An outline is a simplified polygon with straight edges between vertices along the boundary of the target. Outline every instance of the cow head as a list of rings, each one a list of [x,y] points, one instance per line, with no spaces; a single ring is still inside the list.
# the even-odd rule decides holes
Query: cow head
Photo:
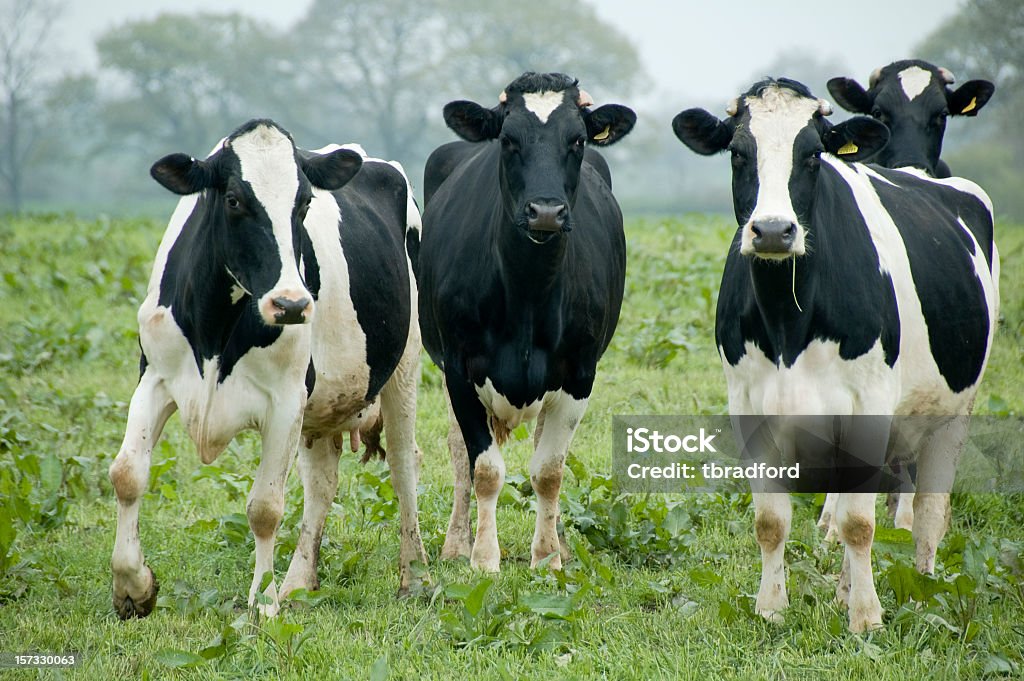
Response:
[[[303,221],[313,197],[312,187],[330,190],[339,189],[358,172],[363,161],[358,153],[344,149],[306,159],[297,154],[291,135],[270,120],[253,120],[241,127],[223,141],[206,160],[198,160],[181,153],[168,155],[152,165],[151,174],[158,183],[176,194],[185,195],[202,192],[206,210],[205,228],[210,230],[208,244],[227,272],[236,290],[251,297],[265,323],[272,325],[309,323],[313,313],[313,300],[303,281],[298,267],[304,230]]]
[[[773,259],[802,255],[806,252],[806,235],[813,209],[821,155],[826,152],[847,161],[857,161],[877,153],[888,142],[889,134],[885,125],[869,117],[856,117],[834,126],[823,117],[831,113],[829,102],[814,97],[803,84],[782,78],[761,80],[727,107],[728,119],[722,120],[703,109],[689,109],[678,114],[673,121],[673,129],[678,138],[696,153],[708,155],[729,149],[732,157],[732,185],[735,215],[742,228],[741,254]]]
[[[886,167],[918,167],[933,175],[937,172],[946,122],[949,115],[976,116],[992,95],[995,88],[991,82],[983,80],[968,81],[955,90],[950,88],[955,79],[950,71],[920,60],[905,60],[895,62],[871,74],[867,91],[854,79],[841,77],[828,80],[828,89],[839,105],[850,112],[870,115],[887,125],[891,132],[890,142],[874,160]]]
[[[489,109],[471,101],[454,101],[444,107],[444,117],[448,126],[466,141],[477,142],[498,139],[501,145],[499,173],[504,210],[513,223],[533,242],[542,243],[572,229],[572,209],[575,203],[585,144],[608,146],[623,138],[633,127],[636,117],[633,111],[621,105],[609,104],[592,110],[589,95],[578,88],[576,80],[559,73],[544,74],[526,73],[508,85],[502,93],[497,106]]]

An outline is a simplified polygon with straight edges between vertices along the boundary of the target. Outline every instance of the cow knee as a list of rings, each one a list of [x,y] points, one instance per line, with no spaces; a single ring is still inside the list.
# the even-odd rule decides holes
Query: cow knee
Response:
[[[265,498],[251,498],[248,504],[247,512],[250,528],[255,536],[261,538],[269,537],[275,534],[283,516],[283,500],[269,496]]]
[[[542,466],[535,472],[531,473],[531,483],[536,494],[540,497],[546,499],[557,498],[560,490],[563,478],[563,471],[561,462],[548,462]]]
[[[772,550],[776,548],[785,540],[786,528],[782,518],[772,511],[764,511],[756,514],[755,523],[755,532],[758,543],[766,550]]]
[[[478,498],[491,498],[497,496],[504,482],[503,470],[498,466],[491,462],[480,458],[476,463],[474,470],[474,487]]]
[[[108,469],[108,475],[118,499],[125,503],[135,502],[145,491],[145,476],[141,476],[132,456],[128,455],[122,450]]]
[[[874,529],[874,523],[872,519],[861,515],[853,514],[844,518],[841,524],[841,539],[845,545],[858,548],[870,547],[873,539]]]

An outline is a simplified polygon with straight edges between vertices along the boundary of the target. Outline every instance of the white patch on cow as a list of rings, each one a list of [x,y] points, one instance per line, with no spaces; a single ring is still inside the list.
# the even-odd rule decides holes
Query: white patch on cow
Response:
[[[544,403],[544,397],[522,407],[517,407],[511,404],[509,400],[495,388],[490,378],[486,378],[483,386],[474,386],[479,398],[482,403],[492,415],[511,429],[516,427],[525,421],[535,419]]]
[[[806,98],[788,89],[770,86],[758,97],[749,96],[745,99],[750,115],[749,129],[757,144],[758,193],[756,205],[743,231],[741,253],[745,255],[754,254],[752,225],[756,220],[777,219],[797,224],[797,232],[790,253],[785,256],[805,254],[805,227],[801,225],[793,207],[789,189],[789,182],[793,167],[793,149],[797,134],[808,125],[819,106],[816,100]]]
[[[542,124],[546,124],[550,116],[564,101],[564,91],[544,91],[540,92],[529,92],[523,94],[525,108],[535,114]]]
[[[239,159],[242,179],[249,183],[257,200],[261,203],[270,220],[282,263],[280,280],[258,301],[261,311],[265,302],[286,292],[291,296],[299,295],[306,290],[295,264],[292,236],[292,216],[298,189],[298,173],[293,142],[276,127],[261,125],[231,141],[231,147]]]
[[[350,430],[362,424],[358,413],[365,407],[365,397],[369,379],[366,335],[359,323],[351,296],[350,271],[339,238],[339,228],[343,220],[338,204],[331,192],[314,187],[312,201],[304,222],[307,233],[317,256],[321,285],[317,302],[319,318],[332,320],[330,325],[314,323],[311,347],[312,360],[316,373],[316,382],[307,404],[305,430],[312,433]]]
[[[917,66],[911,66],[899,72],[898,77],[899,78],[905,95],[911,101],[921,94],[927,87],[931,81],[932,77],[932,73]]]

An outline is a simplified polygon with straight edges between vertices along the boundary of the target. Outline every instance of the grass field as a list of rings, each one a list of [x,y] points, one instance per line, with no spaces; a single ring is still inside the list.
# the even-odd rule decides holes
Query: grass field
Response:
[[[735,223],[722,216],[628,223],[629,275],[619,331],[601,366],[590,408],[573,444],[562,504],[575,559],[559,574],[528,569],[534,515],[526,468],[530,439],[522,432],[506,454],[509,478],[499,504],[499,538],[505,554],[500,575],[482,578],[465,562],[433,563],[443,542],[451,494],[444,405],[438,371],[424,360],[417,434],[424,455],[420,491],[421,525],[436,589],[397,601],[397,508],[383,462],[360,466],[355,455],[343,457],[341,486],[325,532],[320,569],[322,592],[299,595],[277,620],[258,622],[244,606],[254,558],[243,508],[258,450],[258,438],[242,435],[215,464],[203,467],[175,418],[157,448],[141,521],[142,549],[162,585],[158,609],[147,619],[120,623],[112,611],[109,561],[115,526],[115,501],[105,470],[119,447],[138,364],[135,317],[163,225],[150,220],[82,221],[67,215],[0,221],[0,652],[78,652],[82,661],[75,669],[41,672],[0,670],[2,678],[227,678],[516,679],[520,678],[957,679],[1024,676],[1024,498],[964,494],[954,497],[953,525],[940,551],[936,578],[916,576],[908,533],[892,530],[880,503],[874,571],[887,627],[867,636],[851,635],[833,597],[841,552],[821,545],[815,525],[821,497],[797,496],[787,555],[792,606],[782,624],[766,624],[751,611],[761,569],[748,494],[629,496],[617,494],[609,479],[611,420],[613,414],[723,414],[726,388],[712,340],[714,309],[723,258]],[[1024,228],[1001,225],[1003,319],[976,412],[1024,415]],[[279,578],[288,564],[302,510],[297,481],[293,475],[276,560]]]

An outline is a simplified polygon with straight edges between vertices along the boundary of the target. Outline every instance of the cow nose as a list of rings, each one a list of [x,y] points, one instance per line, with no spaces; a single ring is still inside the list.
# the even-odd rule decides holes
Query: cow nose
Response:
[[[755,221],[751,226],[753,234],[752,243],[756,252],[761,253],[785,253],[790,251],[795,241],[797,232],[797,225],[789,220],[777,218],[769,218]]]
[[[276,297],[271,301],[275,310],[274,315],[274,319],[277,324],[300,324],[306,322],[306,312],[310,305],[310,300],[307,296],[299,299],[293,299],[285,297]]]
[[[529,230],[554,232],[562,229],[565,224],[568,214],[567,205],[559,203],[555,204],[530,202],[527,207],[527,225]]]

